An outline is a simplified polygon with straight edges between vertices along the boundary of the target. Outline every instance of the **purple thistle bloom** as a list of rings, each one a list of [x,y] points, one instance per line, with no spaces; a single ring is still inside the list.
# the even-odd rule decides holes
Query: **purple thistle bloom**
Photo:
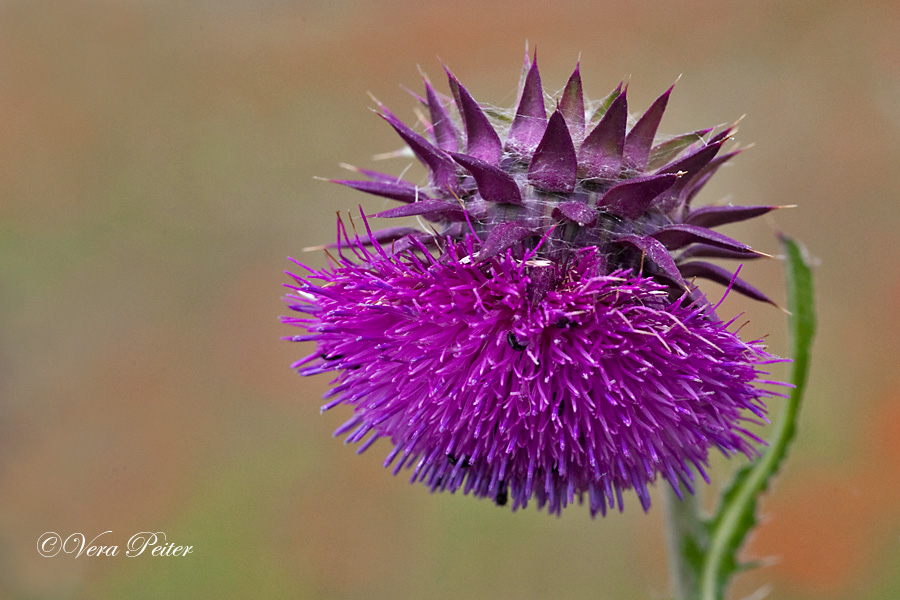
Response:
[[[377,231],[351,238],[339,222],[338,257],[330,268],[295,277],[289,307],[307,316],[283,320],[308,331],[289,340],[317,342],[316,352],[293,365],[303,375],[337,372],[325,410],[343,403],[354,407],[354,416],[336,431],[364,450],[382,436],[394,445],[384,465],[412,469],[412,478],[436,490],[460,490],[519,508],[532,499],[552,513],[587,495],[592,515],[623,504],[622,490],[634,489],[645,511],[650,503],[647,485],[661,476],[680,494],[680,482],[692,491],[693,469],[704,477],[709,448],[754,457],[756,437],[742,423],[765,421],[766,380],[760,366],[780,360],[766,353],[760,341],[743,342],[688,278],[706,276],[757,300],[769,301],[766,296],[724,268],[694,257],[753,259],[761,254],[710,228],[763,214],[775,207],[691,207],[691,201],[713,172],[736,152],[716,156],[733,130],[695,132],[655,144],[654,138],[671,89],[661,96],[626,134],[627,106],[621,86],[599,105],[585,102],[577,67],[549,118],[535,60],[527,66],[517,109],[508,116],[486,113],[449,71],[450,86],[459,117],[453,118],[445,101],[426,80],[427,140],[382,107],[382,115],[430,171],[429,184],[422,186],[359,168],[367,180],[337,182],[404,203],[375,217],[421,216],[436,224],[430,233],[404,227]]]

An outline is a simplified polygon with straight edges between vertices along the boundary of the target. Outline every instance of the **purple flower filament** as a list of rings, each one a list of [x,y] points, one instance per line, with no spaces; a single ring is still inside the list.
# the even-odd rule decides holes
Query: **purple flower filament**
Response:
[[[299,277],[290,306],[311,318],[285,320],[307,328],[310,334],[291,339],[317,341],[317,352],[295,365],[304,376],[335,370],[338,374],[324,410],[344,403],[354,407],[354,416],[337,431],[365,449],[381,436],[395,444],[384,465],[413,468],[412,479],[439,491],[459,489],[496,500],[508,492],[513,508],[524,507],[531,499],[557,513],[577,496],[588,495],[592,514],[622,504],[622,490],[634,488],[645,510],[650,503],[647,486],[659,473],[677,489],[679,478],[691,489],[691,465],[703,475],[708,446],[715,446],[727,455],[756,453],[747,440],[760,441],[740,425],[743,410],[764,418],[759,366],[774,360],[758,341],[745,343],[728,329],[732,325],[710,317],[710,304],[683,296],[672,302],[662,284],[621,271],[605,275],[597,251],[582,248],[558,285],[537,304],[529,300],[529,264],[514,259],[511,251],[482,262],[465,260],[476,253],[473,238],[451,245],[436,259],[423,246],[394,256],[371,251],[359,243],[353,244],[354,259],[341,256],[338,267]]]

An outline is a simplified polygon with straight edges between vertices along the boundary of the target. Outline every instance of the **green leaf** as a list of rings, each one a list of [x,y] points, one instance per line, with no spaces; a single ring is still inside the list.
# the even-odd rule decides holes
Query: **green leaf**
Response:
[[[781,240],[786,253],[789,322],[793,343],[793,363],[791,383],[795,386],[785,404],[781,416],[776,424],[768,447],[761,457],[751,464],[740,469],[723,495],[717,512],[708,523],[709,543],[699,582],[701,600],[722,600],[730,577],[743,567],[737,560],[737,554],[748,533],[756,524],[757,497],[767,489],[770,480],[777,472],[796,433],[796,424],[809,368],[810,350],[816,327],[811,269],[804,249],[791,238],[782,235]]]

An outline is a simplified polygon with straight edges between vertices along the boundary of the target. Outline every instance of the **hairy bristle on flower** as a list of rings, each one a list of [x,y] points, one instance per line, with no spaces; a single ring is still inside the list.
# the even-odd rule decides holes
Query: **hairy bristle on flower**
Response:
[[[416,183],[382,173],[353,168],[366,179],[331,181],[403,203],[374,216],[384,218],[416,216],[430,222],[427,229],[397,227],[373,231],[362,213],[363,231],[348,232],[341,220],[332,266],[293,276],[288,306],[303,316],[283,318],[307,333],[286,339],[316,343],[315,352],[293,365],[303,376],[331,372],[336,376],[325,407],[351,406],[354,415],[336,432],[364,450],[383,437],[393,446],[384,464],[437,491],[464,491],[516,509],[533,502],[555,514],[575,500],[586,500],[593,515],[623,505],[623,491],[633,489],[645,511],[650,505],[648,486],[661,477],[676,490],[693,490],[694,473],[705,476],[709,449],[754,457],[759,440],[745,425],[766,420],[764,399],[773,395],[764,366],[780,359],[768,354],[760,341],[745,342],[692,282],[697,277],[721,283],[736,293],[771,304],[768,297],[727,268],[701,259],[753,259],[764,255],[713,228],[766,214],[775,206],[693,206],[693,199],[712,174],[738,151],[719,153],[734,131],[705,129],[661,140],[656,135],[673,88],[666,90],[630,127],[625,87],[620,85],[603,101],[591,102],[583,96],[580,65],[572,73],[558,101],[549,107],[535,57],[527,62],[516,106],[507,113],[482,106],[448,69],[450,96],[443,96],[425,79],[423,132],[419,134],[380,104],[379,112],[429,172],[426,182]]]

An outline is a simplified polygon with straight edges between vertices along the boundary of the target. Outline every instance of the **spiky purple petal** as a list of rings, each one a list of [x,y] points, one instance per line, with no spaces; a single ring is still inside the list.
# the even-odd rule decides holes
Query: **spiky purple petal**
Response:
[[[737,292],[752,299],[768,303],[777,306],[777,304],[756,288],[726,269],[714,264],[702,261],[692,261],[679,264],[679,268],[684,278],[698,277],[705,278],[730,287]]]
[[[452,161],[441,151],[420,135],[411,130],[383,106],[381,115],[395,130],[409,146],[420,161],[430,169],[432,184],[439,189],[456,189],[456,168]]]
[[[728,249],[703,243],[693,243],[680,251],[676,262],[680,262],[687,258],[698,257],[729,259],[739,260],[744,261],[758,259],[767,256],[761,253],[748,253],[745,249],[733,250]]]
[[[708,165],[716,155],[724,142],[724,140],[720,140],[708,144],[692,152],[660,169],[659,173],[674,173],[683,172],[691,176],[695,175]]]
[[[602,207],[613,214],[630,219],[636,219],[642,216],[650,206],[654,199],[673,185],[677,180],[679,175],[667,173],[627,180],[614,186],[607,191],[598,202],[598,206]]]
[[[720,233],[698,226],[683,224],[673,224],[660,229],[652,235],[670,250],[679,249],[691,243],[702,243],[738,252],[744,252],[748,254],[755,254],[756,252],[746,245]]]
[[[454,153],[451,157],[472,174],[482,198],[487,201],[492,202],[514,204],[521,204],[522,198],[518,184],[509,174],[497,167],[470,155]]]
[[[706,206],[689,213],[685,220],[686,224],[709,228],[715,227],[730,223],[742,221],[763,215],[779,207],[775,206],[729,206]]]
[[[691,180],[690,185],[685,189],[684,208],[689,208],[692,200],[699,192],[722,165],[729,160],[742,152],[742,150],[738,149],[716,157],[695,177]]]
[[[447,70],[450,86],[455,96],[458,100],[465,127],[467,142],[466,154],[493,165],[497,165],[502,154],[502,147],[499,136],[489,121],[484,112],[465,87]]]
[[[642,252],[642,256],[645,256],[660,268],[665,275],[683,287],[686,287],[679,270],[668,250],[662,243],[650,236],[627,235],[619,237],[614,241],[620,244],[628,244],[635,247]]]
[[[578,161],[585,179],[603,178],[610,179],[617,177],[622,167],[626,126],[628,117],[626,92],[624,91],[613,100],[608,109],[598,123],[585,139],[578,151]]]
[[[411,203],[421,199],[429,199],[422,191],[411,183],[402,180],[389,182],[383,181],[347,180],[328,180],[328,181],[353,188],[368,193],[406,203]]]
[[[513,152],[524,155],[533,153],[541,139],[547,126],[547,120],[544,103],[543,92],[535,54],[534,59],[524,81],[520,100],[506,142],[506,148]]]
[[[563,218],[580,226],[592,226],[598,221],[598,214],[596,210],[590,206],[580,201],[569,201],[558,204],[554,209],[552,215],[555,218]]]
[[[580,75],[580,65],[576,65],[575,69],[567,82],[559,102],[559,110],[565,119],[569,131],[573,139],[579,140],[583,137],[585,128],[585,109],[581,78]]]
[[[343,167],[356,173],[359,173],[374,181],[396,184],[404,184],[413,187],[413,184],[406,182],[396,175],[389,174],[363,168],[347,164],[342,164]],[[338,183],[342,183],[340,180]]]
[[[519,223],[512,221],[500,225],[494,228],[476,258],[481,261],[486,260],[504,252],[520,242],[528,236],[533,234],[533,231]]]
[[[460,205],[445,200],[431,199],[423,199],[411,204],[398,207],[377,213],[373,216],[379,218],[393,218],[413,216],[431,214],[454,220],[463,220],[463,212]]]
[[[689,186],[694,177],[702,171],[715,157],[725,140],[723,139],[708,144],[690,153],[667,166],[660,169],[660,173],[683,173],[681,179],[674,185],[666,193],[656,200],[656,205],[662,213],[667,213],[677,206],[685,188]]]
[[[450,116],[436,92],[427,79],[425,79],[426,93],[426,102],[429,109],[433,132],[437,146],[441,149],[448,152],[455,152],[459,150],[459,134]]]
[[[654,102],[642,116],[628,134],[625,141],[624,154],[626,164],[631,168],[642,171],[647,165],[655,136],[667,104],[669,97],[674,86],[672,86],[658,98]]]
[[[573,191],[576,182],[577,168],[577,161],[574,145],[563,116],[558,110],[551,115],[543,136],[539,143],[529,164],[528,173],[528,179],[531,184],[544,191],[551,192],[569,193]]]

